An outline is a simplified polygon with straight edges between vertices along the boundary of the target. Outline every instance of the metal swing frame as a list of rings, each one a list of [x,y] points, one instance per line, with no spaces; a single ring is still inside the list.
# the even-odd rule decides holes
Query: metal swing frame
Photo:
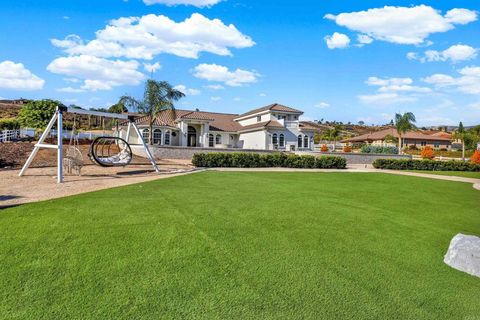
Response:
[[[133,148],[138,147],[143,148],[154,169],[158,174],[160,171],[156,162],[143,138],[141,133],[134,121],[133,117],[127,115],[86,110],[66,107],[61,106],[57,106],[56,111],[41,136],[20,172],[18,176],[23,176],[31,164],[38,152],[40,148],[55,149],[57,150],[57,183],[61,183],[64,181],[63,168],[63,114],[67,112],[69,113],[99,116],[109,118],[124,120],[128,120],[126,139],[127,144],[128,142],[132,127],[142,143],[139,145],[129,145]],[[44,143],[55,123],[57,123],[57,144],[48,144]]]

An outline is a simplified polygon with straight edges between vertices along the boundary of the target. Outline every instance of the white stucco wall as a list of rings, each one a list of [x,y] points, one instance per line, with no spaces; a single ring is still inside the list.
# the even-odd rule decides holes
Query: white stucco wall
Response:
[[[263,150],[267,148],[267,135],[265,131],[261,130],[257,131],[245,133],[241,133],[239,137],[239,143],[243,149],[263,149]]]
[[[258,115],[261,117],[261,121],[258,121],[257,119],[257,115],[253,115],[250,117],[249,118],[238,121],[242,126],[245,126],[257,123],[258,122],[265,122],[271,120],[272,120],[272,115],[269,113],[265,113],[267,114]]]

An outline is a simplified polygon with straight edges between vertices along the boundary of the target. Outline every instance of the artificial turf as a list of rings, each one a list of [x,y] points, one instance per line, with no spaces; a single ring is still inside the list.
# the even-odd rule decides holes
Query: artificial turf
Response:
[[[442,262],[452,236],[460,232],[480,236],[480,192],[473,189],[471,184],[378,173],[267,173],[204,172],[0,210],[0,318],[17,319],[156,319],[164,318],[217,319],[474,319],[480,315],[480,279],[453,269]]]
[[[480,172],[457,171],[438,171],[418,170],[409,170],[409,172],[413,172],[431,174],[439,175],[452,176],[464,177],[469,178],[473,178],[480,179]]]

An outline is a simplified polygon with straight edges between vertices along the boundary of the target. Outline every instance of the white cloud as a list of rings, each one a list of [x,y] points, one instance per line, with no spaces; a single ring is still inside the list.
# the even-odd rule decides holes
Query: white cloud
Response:
[[[238,69],[230,71],[227,67],[215,64],[198,64],[194,69],[194,76],[198,78],[204,79],[210,81],[222,82],[229,86],[235,87],[240,86],[247,84],[256,82],[259,75],[257,72]]]
[[[240,97],[236,97],[232,100],[235,101],[237,102],[242,100],[241,99]]]
[[[212,90],[222,90],[225,88],[221,85],[207,85],[206,87]]]
[[[316,108],[318,108],[322,109],[330,107],[330,104],[326,102],[322,102],[324,101],[320,102],[316,104],[315,105]]]
[[[367,35],[376,40],[380,40],[400,44],[412,44],[417,45],[424,44],[426,40],[431,34],[448,31],[455,28],[455,25],[463,25],[477,20],[477,12],[465,9],[453,9],[449,11],[443,16],[440,12],[429,6],[423,5],[418,6],[404,7],[386,6],[382,8],[374,8],[362,11],[347,13],[341,13],[337,15],[329,14],[325,15],[326,19],[335,21],[337,25],[342,26],[354,31]]]
[[[335,48],[342,49],[348,47],[350,42],[350,38],[347,35],[336,32],[331,35],[325,36],[324,39],[329,49],[337,49]]]
[[[0,88],[18,90],[23,90],[27,91],[32,90],[39,90],[43,88],[45,81],[29,71],[30,70],[26,69],[22,63],[16,63],[12,61],[7,60],[0,63]]]
[[[103,29],[96,32],[96,39],[86,42],[76,35],[69,35],[64,40],[52,39],[52,44],[62,49],[70,55],[88,55],[105,58],[114,57],[121,57],[150,60],[156,55],[166,53],[188,58],[197,58],[202,51],[223,56],[232,55],[230,48],[247,48],[256,44],[250,37],[243,34],[232,24],[226,25],[219,19],[210,19],[198,13],[194,13],[188,18],[180,22],[176,22],[165,16],[150,14],[139,17],[123,17],[113,20]]]
[[[369,44],[373,42],[373,39],[369,36],[364,34],[360,34],[358,35],[357,36],[357,41],[361,44]]]
[[[210,98],[212,100],[210,101],[216,102],[220,101],[222,98],[217,96],[214,96]]]
[[[108,90],[115,86],[130,85],[137,85],[146,78],[142,73],[138,71],[139,65],[138,61],[132,61],[110,60],[87,55],[79,55],[81,56],[62,57],[55,59],[47,66],[47,70],[54,73],[68,76],[72,76],[84,80],[84,82],[80,89],[93,91],[100,90]]]
[[[464,93],[476,95],[480,95],[480,67],[476,66],[469,67],[465,67],[457,71],[461,75],[455,78],[449,75],[441,74],[435,74],[431,76],[424,78],[423,81],[427,83],[435,85],[438,89],[445,88],[453,88],[453,89]]]
[[[146,71],[150,73],[154,73],[158,70],[161,69],[161,66],[159,62],[158,62],[151,64],[147,63],[143,63],[144,69]]]
[[[185,85],[181,84],[176,86],[173,88],[180,91],[183,93],[188,96],[198,95],[201,94],[201,91],[197,89],[187,88]]]
[[[261,97],[265,97],[268,95],[265,93],[260,93],[259,96]]]
[[[143,0],[143,2],[147,5],[159,4],[163,4],[168,6],[183,5],[190,5],[201,8],[204,7],[209,7],[214,5],[222,1],[223,0]]]
[[[365,104],[371,104],[386,105],[395,104],[403,102],[413,102],[418,100],[418,98],[409,96],[405,96],[394,93],[376,93],[378,94],[364,95],[359,95],[358,97],[361,102]]]
[[[65,88],[60,88],[55,90],[59,92],[70,93],[77,93],[86,92],[84,91],[86,90],[77,88],[69,87],[63,87]]]
[[[382,86],[403,85],[409,85],[413,83],[413,80],[410,78],[384,78],[384,79],[376,77],[369,77],[365,83],[368,85],[373,86]]]
[[[478,50],[472,47],[467,45],[454,45],[443,51],[430,50],[424,51],[424,56],[420,56],[420,55],[414,52],[409,52],[406,57],[411,60],[417,60],[423,63],[425,62],[440,61],[445,61],[449,60],[455,63],[462,61],[470,60],[476,58]]]

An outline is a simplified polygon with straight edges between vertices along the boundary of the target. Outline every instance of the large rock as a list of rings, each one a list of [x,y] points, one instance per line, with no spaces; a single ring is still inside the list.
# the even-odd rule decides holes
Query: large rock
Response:
[[[475,276],[480,277],[480,238],[475,236],[461,234],[457,234],[451,241],[449,248],[444,258],[444,262],[451,267]]]

